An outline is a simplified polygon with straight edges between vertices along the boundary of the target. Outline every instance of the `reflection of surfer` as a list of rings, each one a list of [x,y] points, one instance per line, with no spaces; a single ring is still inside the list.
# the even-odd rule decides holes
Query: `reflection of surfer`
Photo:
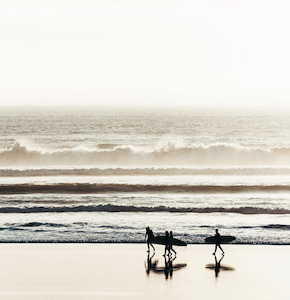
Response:
[[[219,275],[220,270],[227,271],[231,271],[235,270],[235,269],[229,266],[221,265],[221,261],[225,258],[224,257],[223,255],[218,261],[216,255],[214,255],[215,259],[215,264],[207,264],[206,267],[208,269],[214,270],[215,272],[215,277],[217,278]]]
[[[173,235],[172,231],[170,231],[169,238],[169,252],[171,255],[171,249],[174,253],[176,258],[176,252],[173,248],[172,246],[173,244]]]
[[[156,274],[164,274],[166,279],[174,277],[173,276],[173,271],[176,271],[181,269],[187,266],[185,263],[173,264],[173,262],[176,258],[171,259],[173,258],[166,256],[164,258],[164,267],[158,267],[158,260],[156,260],[152,262],[151,259],[153,258],[154,254],[150,257],[148,252],[147,263],[147,267],[145,263],[146,271],[146,272],[149,276],[150,271],[154,272]]]
[[[153,231],[150,229],[149,225],[146,229],[146,232],[145,239],[147,239],[147,244],[148,248],[147,252],[150,252],[150,246],[152,247],[154,252],[155,252],[155,249],[153,245],[152,246],[152,242],[154,237]]]
[[[172,278],[173,272],[173,263],[172,265],[173,260],[177,259],[176,258],[176,255],[174,259],[169,258],[168,267],[169,265],[169,270],[170,278]]]
[[[220,264],[222,260],[224,257],[224,256],[221,257],[219,261],[217,261],[217,259],[216,255],[214,255],[215,257],[215,277],[218,277],[218,275],[220,271],[221,266]]]
[[[171,257],[166,258],[166,255],[165,257],[165,266],[164,270],[165,278],[168,279],[168,277],[172,278],[173,274],[173,263],[172,263],[175,258],[173,259],[171,259]]]
[[[156,269],[157,263],[158,265],[158,260],[155,260],[152,264],[152,258],[154,257],[155,253],[155,251],[151,257],[148,251],[147,262],[147,267],[145,264],[146,268],[146,272],[148,276],[150,272],[150,270],[152,270]]]
[[[218,229],[214,230],[216,231],[215,238],[215,250],[213,254],[214,256],[217,250],[217,247],[219,247],[222,252],[222,255],[224,255],[224,253],[223,249],[222,249],[220,244],[221,242],[221,237],[218,231]]]
[[[164,260],[165,258],[164,265],[165,263],[164,271],[165,277],[167,280],[169,275],[169,271],[170,265],[169,264],[170,258],[168,258],[168,261],[165,255]]]

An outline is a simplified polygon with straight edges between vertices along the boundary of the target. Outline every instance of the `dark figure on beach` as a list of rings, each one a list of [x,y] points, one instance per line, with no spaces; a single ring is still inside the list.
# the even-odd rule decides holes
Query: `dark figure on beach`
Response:
[[[218,229],[216,229],[215,240],[216,240],[215,249],[215,250],[213,254],[214,256],[217,250],[217,247],[219,247],[222,252],[222,255],[224,255],[224,252],[222,248],[221,247],[220,242],[221,244],[221,239],[220,235],[218,231]]]
[[[172,243],[173,245],[173,235],[172,231],[170,231],[169,238],[169,251],[171,255],[171,251],[173,251],[175,255],[176,258],[176,252],[173,248],[172,245],[173,247]]]
[[[154,237],[153,231],[149,228],[151,227],[147,227],[146,229],[146,233],[145,238],[147,240],[147,244],[148,248],[147,252],[150,252],[150,246],[152,247],[154,252],[155,252],[155,249],[153,245],[152,246],[152,242]]]
[[[168,231],[166,231],[165,234],[165,251],[163,256],[166,256],[166,252],[168,256],[171,254],[170,247],[170,237]]]

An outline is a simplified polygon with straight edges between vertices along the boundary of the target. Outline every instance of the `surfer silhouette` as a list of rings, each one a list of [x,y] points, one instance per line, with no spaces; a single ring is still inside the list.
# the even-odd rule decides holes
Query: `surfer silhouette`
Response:
[[[220,242],[221,244],[221,237],[218,231],[218,229],[214,230],[216,231],[215,238],[215,250],[213,254],[214,256],[216,252],[218,247],[219,247],[222,252],[222,256],[223,255],[225,254],[222,248],[221,247]]]
[[[166,256],[167,251],[168,253],[168,257],[171,253],[170,248],[170,238],[169,233],[167,230],[165,233],[165,251],[163,256]]]
[[[176,252],[173,248],[173,235],[172,231],[170,231],[169,238],[169,251],[171,255],[171,249],[174,253],[176,258]]]
[[[154,252],[155,252],[155,249],[153,245],[152,246],[152,242],[154,237],[153,231],[150,229],[149,225],[147,228],[146,226],[146,232],[145,239],[147,240],[147,244],[148,248],[147,252],[150,252],[150,246],[152,247]]]

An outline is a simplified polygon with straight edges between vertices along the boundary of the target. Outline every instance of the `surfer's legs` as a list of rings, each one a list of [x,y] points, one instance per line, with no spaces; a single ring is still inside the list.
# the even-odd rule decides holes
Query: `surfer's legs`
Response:
[[[177,254],[175,250],[172,248],[171,249],[174,253],[176,258],[176,254]]]
[[[166,252],[168,252],[168,256],[170,252],[169,253],[168,245],[165,245],[165,251],[163,256],[165,257],[166,256]]]
[[[216,244],[215,246],[215,250],[213,254],[214,256],[217,250],[217,247],[220,247],[218,248],[222,251],[222,255],[224,255],[224,253],[223,249],[222,249],[220,244]]]
[[[222,250],[220,243],[218,246],[222,252],[223,256],[224,254],[223,248]]]
[[[215,244],[215,249],[213,255],[215,255],[217,248],[217,246],[219,245]]]
[[[155,252],[155,248],[152,244],[151,241],[147,241],[147,246],[148,248],[147,252],[150,252],[150,245],[152,247],[154,252]]]

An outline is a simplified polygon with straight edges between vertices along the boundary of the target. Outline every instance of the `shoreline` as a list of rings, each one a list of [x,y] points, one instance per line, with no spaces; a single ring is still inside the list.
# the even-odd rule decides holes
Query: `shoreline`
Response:
[[[0,241],[0,245],[3,244],[94,244],[99,245],[104,244],[104,245],[108,244],[112,245],[110,244],[123,245],[121,244],[128,245],[130,244],[135,245],[147,245],[147,243],[145,242],[132,242],[120,241],[122,242],[114,241],[105,241],[107,242],[99,241],[80,241],[74,240],[76,241]],[[279,244],[277,243],[260,244],[248,243],[231,243],[227,244],[221,244],[224,246],[255,246],[290,246],[290,243]],[[205,246],[210,246],[214,244],[200,243],[187,243],[187,246],[193,245],[192,246],[196,245],[200,246],[204,245]],[[185,249],[186,246],[181,246]]]

